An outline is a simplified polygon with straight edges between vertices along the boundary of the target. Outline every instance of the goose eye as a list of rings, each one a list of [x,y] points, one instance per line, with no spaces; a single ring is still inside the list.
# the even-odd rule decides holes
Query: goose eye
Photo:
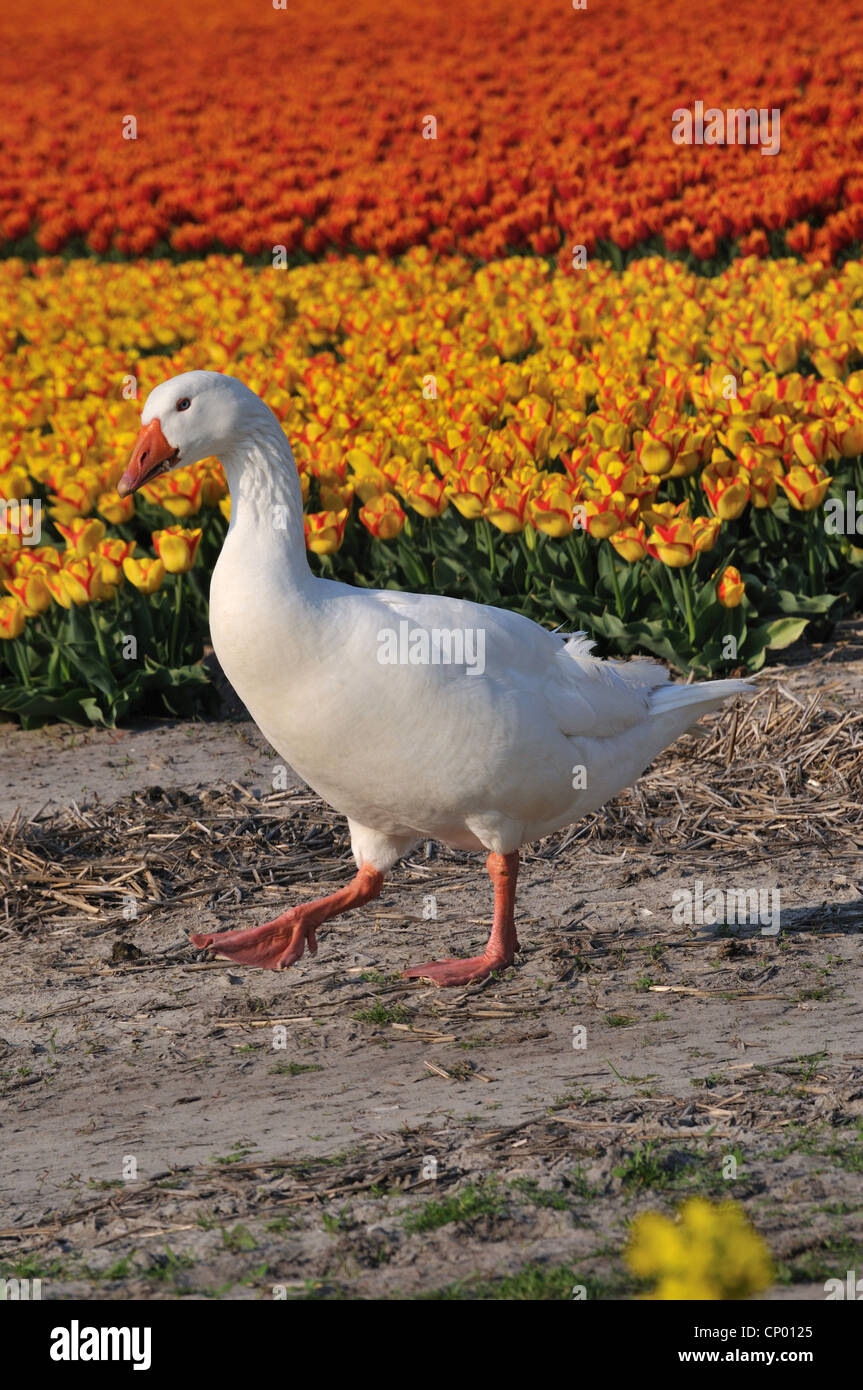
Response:
[[[183,398],[178,401],[176,407],[177,411],[183,411],[189,408],[191,403],[190,398]]]

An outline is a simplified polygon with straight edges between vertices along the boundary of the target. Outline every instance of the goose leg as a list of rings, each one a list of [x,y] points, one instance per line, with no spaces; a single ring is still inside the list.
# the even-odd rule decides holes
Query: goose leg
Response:
[[[324,922],[352,908],[365,904],[378,896],[384,881],[384,874],[365,864],[348,885],[327,897],[294,907],[269,922],[253,928],[217,933],[193,934],[190,939],[197,948],[210,950],[221,956],[242,964],[277,970],[286,969],[302,957],[307,943],[311,955],[317,952],[316,930]]]
[[[453,958],[410,968],[402,973],[404,977],[428,979],[442,986],[463,985],[486,977],[493,971],[512,964],[515,953],[519,948],[514,918],[514,912],[519,856],[517,851],[505,855],[490,853],[486,865],[494,887],[494,913],[492,930],[483,955],[472,958]]]

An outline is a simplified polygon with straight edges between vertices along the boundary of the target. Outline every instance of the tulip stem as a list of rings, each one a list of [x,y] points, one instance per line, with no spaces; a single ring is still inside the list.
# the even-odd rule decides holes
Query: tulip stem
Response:
[[[586,591],[588,587],[579,552],[580,538],[581,532],[574,530],[568,538],[569,552],[572,559],[578,581],[582,589]]]
[[[660,603],[662,609],[666,616],[669,616],[669,606],[667,593],[655,573],[653,564],[643,559],[639,562],[647,576],[650,583]]]
[[[681,580],[683,589],[687,624],[690,643],[694,646],[696,639],[696,634],[692,602],[691,587],[688,572],[686,568],[681,568]]]
[[[178,573],[175,577],[174,602],[174,608],[170,644],[170,657],[172,666],[176,667],[178,663],[176,647],[178,638],[179,622],[182,605],[183,583],[183,573]]]
[[[487,518],[483,517],[481,519],[483,539],[489,566],[490,575],[492,579],[496,579],[496,564],[492,530],[489,522]]]
[[[98,617],[93,604],[89,604],[90,619],[99,653],[106,671],[110,670],[110,665],[99,623]]]
[[[810,596],[814,597],[822,589],[816,552],[817,544],[817,531],[818,523],[816,510],[808,512],[806,530],[807,552],[810,589]]]
[[[14,666],[23,685],[27,690],[32,687],[29,670],[29,664],[25,659],[24,652],[17,638],[6,643],[7,653],[11,657],[10,665]]]
[[[610,569],[615,599],[615,605],[618,618],[624,619],[624,611],[622,597],[618,579],[616,562],[613,550],[608,551],[610,562]]]

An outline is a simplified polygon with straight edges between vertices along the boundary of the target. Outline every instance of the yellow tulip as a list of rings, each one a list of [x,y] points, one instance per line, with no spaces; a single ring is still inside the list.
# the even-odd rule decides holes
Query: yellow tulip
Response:
[[[82,558],[90,553],[104,539],[106,532],[105,523],[96,519],[88,520],[79,518],[66,524],[59,521],[54,522],[67,543],[67,553],[77,558]]]
[[[405,525],[406,515],[395,496],[389,493],[373,499],[360,508],[359,515],[361,522],[373,536],[384,541],[392,539],[400,533]]]
[[[721,575],[717,584],[717,596],[721,605],[729,609],[735,608],[741,604],[746,589],[738,569],[733,566],[726,566]]]
[[[128,557],[122,561],[122,570],[129,582],[136,588],[145,594],[151,594],[158,590],[164,580],[166,573],[165,565],[161,559],[148,557],[140,559]]]
[[[0,640],[11,640],[20,636],[24,629],[26,621],[26,610],[15,596],[0,598]]]
[[[646,529],[642,523],[631,526],[622,527],[609,536],[609,542],[623,559],[630,563],[634,563],[644,558],[647,553],[647,538]]]
[[[175,574],[185,573],[193,567],[202,535],[202,529],[189,530],[179,527],[170,527],[152,533],[153,545],[167,572]]]
[[[571,495],[559,487],[551,487],[541,495],[531,499],[528,508],[531,522],[535,529],[554,538],[561,538],[571,533],[573,529],[573,500]]]
[[[790,468],[787,474],[779,480],[791,504],[796,510],[805,511],[813,510],[822,504],[833,477],[826,476],[817,465],[807,467],[795,465]]]
[[[124,498],[120,498],[116,491],[101,493],[96,502],[96,509],[105,520],[112,524],[117,525],[125,523],[131,520],[135,513],[135,507],[134,496],[130,495]]]
[[[28,617],[47,610],[51,603],[51,595],[43,577],[38,572],[32,572],[28,575],[24,574],[5,580],[5,587],[23,606]]]
[[[320,555],[329,555],[338,551],[343,541],[348,509],[345,508],[337,512],[331,511],[304,514],[304,523],[307,547],[314,553]]]

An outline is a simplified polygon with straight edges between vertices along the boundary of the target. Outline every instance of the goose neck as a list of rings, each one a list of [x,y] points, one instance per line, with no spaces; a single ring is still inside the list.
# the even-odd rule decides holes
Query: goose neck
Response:
[[[224,451],[221,457],[231,496],[231,517],[227,539],[254,548],[249,551],[259,557],[277,551],[280,564],[302,575],[310,574],[305,545],[302,490],[290,444],[274,416],[271,422],[265,421],[234,448]]]

